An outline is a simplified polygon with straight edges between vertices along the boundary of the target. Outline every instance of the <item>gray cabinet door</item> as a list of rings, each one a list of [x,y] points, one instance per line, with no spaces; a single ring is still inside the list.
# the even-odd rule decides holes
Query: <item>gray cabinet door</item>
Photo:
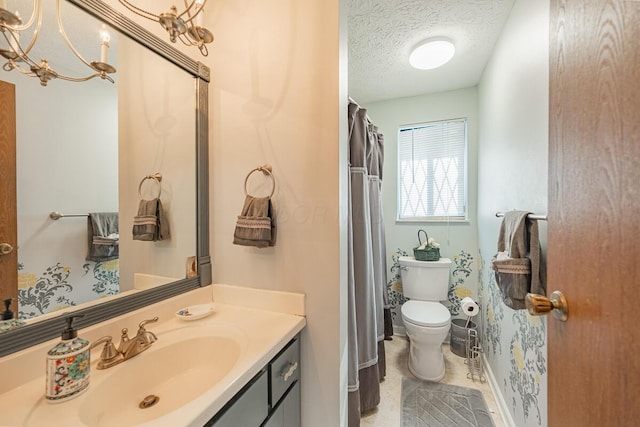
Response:
[[[262,427],[301,427],[301,415],[300,411],[301,407],[300,400],[300,383],[296,382],[276,408],[267,422]]]
[[[295,384],[287,395],[286,399],[281,403],[284,408],[284,420],[283,427],[301,427],[301,409],[300,386],[300,381]]]
[[[207,424],[207,426],[218,427],[259,427],[268,414],[268,376],[264,370],[255,382],[239,396],[237,400],[212,424]]]
[[[284,425],[284,410],[283,405],[280,405],[271,415],[270,417],[262,427],[283,427]]]

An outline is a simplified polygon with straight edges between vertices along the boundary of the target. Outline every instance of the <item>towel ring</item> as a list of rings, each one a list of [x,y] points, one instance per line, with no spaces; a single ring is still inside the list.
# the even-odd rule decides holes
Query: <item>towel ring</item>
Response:
[[[269,198],[273,196],[276,186],[276,182],[275,178],[272,173],[272,168],[270,164],[265,164],[254,169],[250,171],[247,175],[245,179],[244,186],[244,191],[246,196],[249,196],[247,189],[247,183],[251,175],[255,172],[259,171],[270,177],[272,181],[272,189]]]
[[[157,198],[159,198],[161,194],[162,190],[161,186],[162,176],[160,173],[154,173],[156,174],[146,176],[141,180],[138,188],[138,192],[139,200],[144,200],[141,191],[143,183],[147,180],[152,180],[157,184],[158,188],[158,194]]]

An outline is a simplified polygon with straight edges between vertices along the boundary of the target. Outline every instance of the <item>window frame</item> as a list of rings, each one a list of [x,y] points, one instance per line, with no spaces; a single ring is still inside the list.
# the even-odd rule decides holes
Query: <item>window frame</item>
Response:
[[[453,222],[462,223],[469,223],[469,187],[468,183],[469,163],[469,144],[468,117],[457,117],[409,124],[402,124],[398,126],[396,146],[397,159],[396,190],[396,223],[449,223]],[[400,186],[402,183],[401,176],[400,135],[402,131],[424,127],[438,123],[446,123],[449,122],[463,122],[464,128],[464,151],[463,158],[464,162],[463,171],[463,198],[464,210],[463,215],[425,216],[406,217],[400,218],[402,204],[401,199],[402,190]]]

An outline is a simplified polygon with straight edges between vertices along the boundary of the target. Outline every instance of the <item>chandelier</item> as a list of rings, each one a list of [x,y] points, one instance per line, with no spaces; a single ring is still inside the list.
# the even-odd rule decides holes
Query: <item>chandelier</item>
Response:
[[[119,0],[119,2],[132,12],[147,19],[158,22],[168,33],[170,41],[174,44],[178,39],[184,44],[188,46],[196,46],[200,51],[203,56],[208,56],[208,49],[206,45],[214,41],[214,37],[212,32],[203,27],[202,23],[204,6],[208,0],[184,0],[184,5],[185,9],[179,13],[176,6],[171,6],[168,12],[157,14],[147,11],[134,5],[127,0]]]
[[[56,7],[57,24],[60,33],[66,44],[76,57],[91,70],[91,74],[83,77],[75,77],[64,75],[56,71],[51,67],[47,58],[42,58],[39,62],[34,60],[29,54],[40,36],[43,22],[43,0],[33,0],[31,16],[25,24],[17,11],[14,13],[7,10],[6,0],[0,0],[0,31],[6,42],[7,48],[0,47],[0,55],[8,61],[1,67],[6,71],[16,70],[25,75],[39,78],[41,85],[46,86],[51,79],[60,79],[73,82],[83,82],[98,77],[112,83],[115,81],[108,75],[116,72],[115,68],[107,62],[110,35],[104,26],[100,32],[100,40],[101,52],[99,61],[87,61],[72,44],[64,29],[60,9],[60,0],[57,0]],[[28,44],[24,43],[24,33],[34,28]]]

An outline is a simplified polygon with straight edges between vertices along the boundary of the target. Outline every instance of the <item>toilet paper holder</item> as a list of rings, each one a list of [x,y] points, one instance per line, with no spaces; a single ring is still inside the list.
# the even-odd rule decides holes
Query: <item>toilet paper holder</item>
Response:
[[[470,297],[466,297],[461,300],[461,309],[463,313],[464,314],[470,317],[472,317],[476,316],[479,312],[479,308],[478,304]]]

